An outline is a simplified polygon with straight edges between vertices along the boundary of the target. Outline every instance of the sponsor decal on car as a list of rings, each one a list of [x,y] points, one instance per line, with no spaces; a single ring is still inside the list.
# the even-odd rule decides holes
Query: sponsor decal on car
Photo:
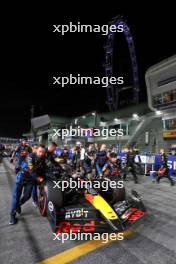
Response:
[[[48,203],[48,208],[51,213],[54,209],[54,206],[52,202],[50,200]]]
[[[59,228],[57,229],[55,233],[69,233],[70,231],[75,232],[83,231],[84,232],[90,232],[95,231],[95,222],[96,221],[93,220],[89,221],[83,224],[77,223],[73,223],[69,221],[63,221],[58,224]]]
[[[136,209],[137,208],[130,208],[120,217],[125,220],[126,219],[132,221],[136,221],[138,219],[143,215],[144,215],[144,212]]]
[[[88,210],[84,210],[83,208],[74,210],[68,211],[66,211],[65,215],[65,219],[69,219],[80,218],[82,217],[87,218],[88,216]]]

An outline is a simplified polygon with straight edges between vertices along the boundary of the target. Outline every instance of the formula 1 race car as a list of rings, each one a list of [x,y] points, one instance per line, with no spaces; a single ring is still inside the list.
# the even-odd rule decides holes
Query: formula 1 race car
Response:
[[[52,179],[43,180],[38,186],[38,202],[39,210],[42,216],[47,216],[53,232],[57,233],[66,232],[75,232],[80,231],[89,232],[97,230],[101,231],[105,230],[114,231],[122,231],[129,227],[139,219],[144,216],[146,209],[140,197],[136,191],[132,190],[131,194],[130,196],[126,195],[124,186],[123,188],[109,189],[105,192],[100,189],[93,188],[86,185],[86,181],[82,180],[83,185],[85,182],[85,187],[80,190],[77,188],[71,189],[69,188],[63,191],[57,186],[57,182]],[[60,181],[60,183],[64,180],[68,180],[72,177],[68,175]],[[100,180],[110,180],[106,178]]]

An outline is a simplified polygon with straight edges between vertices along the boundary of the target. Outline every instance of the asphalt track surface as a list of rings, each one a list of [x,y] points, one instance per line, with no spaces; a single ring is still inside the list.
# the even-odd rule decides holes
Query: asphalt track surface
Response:
[[[161,184],[152,183],[148,177],[141,176],[140,184],[135,185],[130,179],[126,184],[127,189],[135,188],[142,196],[148,211],[145,217],[133,227],[131,232],[127,233],[123,241],[117,241],[102,245],[98,244],[94,241],[86,242],[66,241],[64,244],[57,240],[53,240],[54,237],[46,218],[41,217],[37,209],[33,207],[31,199],[22,207],[22,214],[17,225],[13,226],[8,225],[10,207],[11,203],[11,192],[15,176],[11,166],[6,159],[0,165],[0,264],[29,264],[40,263],[44,264],[61,263],[72,263],[76,264],[80,263],[109,264],[113,263],[134,264],[176,264],[176,186],[171,187],[167,180],[160,183]]]

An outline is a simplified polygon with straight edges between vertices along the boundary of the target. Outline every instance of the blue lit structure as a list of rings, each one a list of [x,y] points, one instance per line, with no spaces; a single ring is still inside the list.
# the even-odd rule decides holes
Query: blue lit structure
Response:
[[[123,25],[123,33],[127,41],[130,54],[131,62],[132,73],[133,83],[133,95],[134,103],[138,104],[139,98],[139,87],[138,70],[136,58],[135,49],[133,39],[129,28],[124,20],[120,17],[115,17],[110,23],[111,25],[115,25],[117,28],[119,25]],[[104,64],[106,76],[110,78],[111,77],[113,76],[113,43],[116,32],[109,32],[107,38],[107,42],[105,47],[105,66]],[[109,85],[107,88],[107,103],[110,111],[117,111],[118,107],[118,100],[119,96],[120,88]]]

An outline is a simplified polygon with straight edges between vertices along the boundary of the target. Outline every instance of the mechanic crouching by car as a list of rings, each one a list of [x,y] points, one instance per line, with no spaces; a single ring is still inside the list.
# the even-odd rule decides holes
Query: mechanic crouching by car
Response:
[[[10,219],[9,224],[12,225],[17,223],[16,213],[21,213],[21,207],[26,201],[30,199],[33,187],[38,176],[45,177],[46,164],[45,160],[46,150],[44,146],[43,145],[39,145],[37,150],[36,153],[32,153],[28,155],[28,152],[23,153],[23,160],[20,161],[20,164],[18,168],[18,172],[16,175],[15,185],[14,186],[12,198],[12,206],[10,214]]]

